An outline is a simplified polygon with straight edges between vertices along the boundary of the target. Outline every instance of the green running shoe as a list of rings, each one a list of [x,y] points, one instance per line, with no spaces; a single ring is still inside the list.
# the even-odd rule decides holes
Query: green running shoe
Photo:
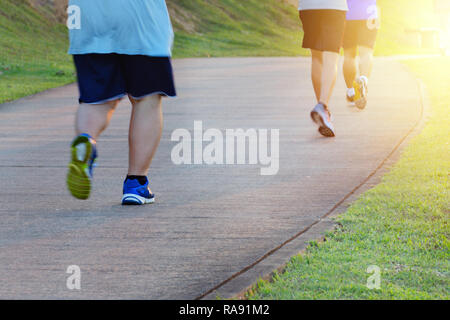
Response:
[[[88,199],[91,191],[91,181],[93,177],[93,169],[95,166],[95,161],[97,157],[96,144],[95,140],[89,134],[81,134],[73,140],[71,147],[71,161],[68,166],[67,185],[69,190],[74,197],[83,200]]]

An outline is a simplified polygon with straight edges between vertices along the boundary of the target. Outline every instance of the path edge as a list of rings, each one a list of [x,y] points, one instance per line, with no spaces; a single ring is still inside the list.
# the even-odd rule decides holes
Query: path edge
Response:
[[[312,224],[305,228],[296,235],[278,247],[273,249],[252,264],[240,270],[211,289],[194,299],[205,300],[228,299],[245,300],[248,292],[254,289],[260,280],[271,281],[273,277],[276,273],[282,273],[290,261],[292,257],[304,253],[308,245],[311,241],[321,242],[326,241],[325,233],[332,231],[339,227],[338,223],[333,219],[338,215],[344,213],[353,202],[359,198],[362,194],[380,183],[382,178],[401,157],[402,152],[412,139],[418,135],[424,128],[431,113],[431,105],[430,98],[425,85],[405,64],[398,62],[403,69],[415,79],[418,90],[418,96],[420,112],[419,117],[412,127],[400,140],[391,151],[360,185],[357,186],[345,196],[328,212]]]

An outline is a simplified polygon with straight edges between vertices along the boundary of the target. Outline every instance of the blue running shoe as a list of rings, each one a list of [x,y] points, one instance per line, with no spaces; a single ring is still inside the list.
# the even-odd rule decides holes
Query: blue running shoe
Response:
[[[151,191],[149,187],[149,182],[147,178],[145,183],[141,184],[138,179],[130,179],[127,177],[124,182],[123,190],[122,205],[142,205],[147,204],[154,203],[155,199],[154,195]]]
[[[320,103],[315,106],[315,107],[311,112],[311,117],[312,119],[319,127],[318,131],[324,136],[327,137],[334,137],[335,135],[333,126],[331,122],[331,115],[327,107],[321,103]]]
[[[88,199],[91,191],[91,182],[93,175],[93,169],[95,165],[95,161],[97,157],[96,144],[95,140],[89,134],[81,134],[73,140],[71,147],[71,161],[68,166],[67,185],[69,190],[74,197],[83,200]]]

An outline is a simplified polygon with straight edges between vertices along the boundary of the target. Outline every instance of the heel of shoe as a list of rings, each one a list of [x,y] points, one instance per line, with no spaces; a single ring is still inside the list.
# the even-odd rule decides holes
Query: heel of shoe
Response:
[[[322,126],[323,124],[323,120],[319,113],[315,111],[311,111],[310,116],[313,122],[319,126]]]
[[[355,102],[359,100],[361,97],[360,85],[358,81],[355,80],[353,83],[353,87],[355,92],[354,99]]]

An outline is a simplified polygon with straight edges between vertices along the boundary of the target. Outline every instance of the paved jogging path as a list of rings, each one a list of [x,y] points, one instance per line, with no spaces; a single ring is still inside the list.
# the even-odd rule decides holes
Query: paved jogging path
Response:
[[[93,298],[192,299],[200,296],[256,261],[316,221],[366,178],[394,148],[420,117],[420,99],[416,81],[399,63],[377,59],[370,87],[370,99],[367,109],[362,112],[346,105],[343,77],[338,79],[331,107],[337,134],[335,139],[323,139],[309,120],[309,111],[315,105],[309,73],[309,58],[225,58],[221,59],[183,59],[174,62],[179,99],[164,99],[165,126],[162,140],[151,170],[152,188],[157,195],[157,204],[143,207],[120,207],[122,183],[127,165],[127,132],[130,107],[126,101],[121,104],[109,128],[99,140],[99,166],[95,172],[94,193],[89,201],[79,201],[71,198],[65,186],[66,167],[69,157],[69,143],[72,138],[77,89],[75,85],[52,90],[8,104],[0,105],[0,298]],[[194,120],[202,120],[204,128],[230,129],[237,128],[280,128],[280,170],[276,176],[260,176],[260,166],[250,165],[187,165],[177,166],[171,163],[170,153],[176,143],[169,140],[175,128],[193,129]],[[235,279],[218,291],[223,297],[235,293],[279,265],[299,249],[286,247],[278,251],[284,253],[276,259],[278,252]],[[78,265],[81,269],[81,290],[70,291],[66,287],[68,265]],[[313,229],[320,225],[330,227],[330,221],[323,221],[297,239],[302,243],[319,235]]]

